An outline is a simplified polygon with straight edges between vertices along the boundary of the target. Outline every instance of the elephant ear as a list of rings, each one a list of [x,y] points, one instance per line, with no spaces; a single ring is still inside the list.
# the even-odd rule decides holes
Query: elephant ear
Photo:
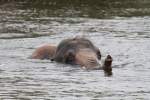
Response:
[[[101,67],[101,66],[98,60],[96,53],[91,50],[87,49],[82,49],[84,50],[80,50],[76,53],[76,57],[75,60],[76,58],[76,62],[79,66],[80,64],[82,68],[89,69],[97,69]]]
[[[64,57],[64,61],[62,62],[70,64],[75,64],[75,50],[71,49],[67,51]]]
[[[52,59],[54,57],[56,50],[57,47],[53,45],[49,44],[45,44],[39,47],[34,51],[30,57],[30,58],[35,59]]]

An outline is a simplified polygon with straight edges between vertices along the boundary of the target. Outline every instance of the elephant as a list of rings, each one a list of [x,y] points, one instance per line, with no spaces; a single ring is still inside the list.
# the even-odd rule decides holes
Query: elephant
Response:
[[[73,37],[75,38],[70,38],[62,40],[58,45],[58,46],[50,44],[46,44],[36,49],[31,56],[32,59],[50,59],[50,60],[58,62],[63,63],[74,65],[79,65],[82,67],[80,68],[89,69],[103,69],[105,73],[109,74],[107,75],[112,75],[112,62],[113,60],[111,56],[109,55],[106,57],[103,64],[101,64],[101,53],[98,47],[97,47],[88,39],[81,37]]]

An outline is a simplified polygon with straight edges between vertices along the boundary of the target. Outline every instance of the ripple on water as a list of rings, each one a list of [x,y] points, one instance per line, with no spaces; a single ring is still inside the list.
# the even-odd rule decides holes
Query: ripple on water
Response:
[[[31,28],[33,33],[38,31],[42,34],[49,31],[48,36],[39,37],[33,38],[20,38],[16,39],[16,37],[12,36],[13,39],[8,39],[2,38],[6,36],[1,35],[0,33],[0,37],[3,36],[0,40],[1,45],[0,46],[0,99],[8,100],[9,99],[31,99],[35,100],[46,99],[59,99],[63,100],[78,99],[88,100],[95,99],[111,100],[122,99],[149,99],[150,95],[149,90],[150,90],[149,85],[150,81],[149,74],[150,76],[149,70],[150,72],[149,64],[150,58],[149,56],[150,52],[149,27],[150,25],[149,18],[142,17],[140,18],[125,18],[107,19],[99,20],[101,19],[68,18],[38,18],[32,21],[17,22],[13,22],[5,23],[5,28],[0,28],[0,30],[7,34],[14,34],[10,32],[16,28],[20,31],[17,33],[26,35],[30,34],[30,31],[25,31]],[[35,60],[26,58],[40,45],[46,43],[51,43],[58,44],[62,39],[72,37],[77,35],[81,35],[92,40],[95,45],[99,47],[102,53],[102,60],[109,54],[113,56],[113,77],[104,77],[103,71],[87,71],[75,66],[60,64],[46,60]],[[3,31],[3,29],[8,29],[8,23],[11,31]],[[25,33],[21,32],[23,26],[27,27],[23,31],[27,32]],[[52,35],[50,33],[58,33]],[[0,26],[2,26],[1,22]]]

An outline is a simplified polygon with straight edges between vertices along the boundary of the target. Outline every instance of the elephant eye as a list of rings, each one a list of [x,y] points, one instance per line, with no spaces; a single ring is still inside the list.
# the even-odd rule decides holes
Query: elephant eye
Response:
[[[97,56],[99,60],[101,59],[101,55],[100,51],[97,51]]]

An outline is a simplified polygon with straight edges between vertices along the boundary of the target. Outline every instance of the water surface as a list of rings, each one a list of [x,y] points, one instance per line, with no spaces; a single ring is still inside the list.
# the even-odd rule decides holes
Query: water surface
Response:
[[[144,17],[140,18],[123,18],[104,20],[75,18],[77,19],[69,18],[44,18],[37,20],[48,20],[46,26],[48,27],[44,30],[49,30],[53,33],[57,32],[58,34],[34,38],[26,38],[0,39],[0,88],[1,86],[0,95],[1,99],[7,100],[10,99],[28,99],[26,100],[35,99],[62,99],[66,100],[75,99],[83,99],[87,100],[94,99],[132,99],[149,99],[150,90],[149,86],[150,80],[149,74],[150,68],[149,69],[150,62],[149,52],[150,47],[149,30],[150,22],[149,17]],[[94,44],[98,46],[101,50],[103,58],[108,54],[112,55],[114,60],[113,63],[113,73],[114,73],[112,77],[105,77],[103,71],[87,71],[68,65],[59,64],[48,60],[33,60],[26,58],[40,45],[46,43],[50,43],[57,44],[63,39],[75,36],[76,35],[83,35],[93,41]],[[40,22],[42,32],[44,29],[43,24],[44,23]],[[30,22],[30,25],[37,24],[35,20],[35,22]],[[23,23],[16,23],[21,26]],[[50,20],[52,20],[50,24],[48,21]],[[65,22],[57,22],[61,20]],[[74,21],[74,23],[70,23],[70,21]]]
[[[14,12],[7,10],[2,10],[0,18],[0,99],[5,100],[80,100],[78,99],[85,100],[150,100],[150,67],[149,69],[150,63],[150,16],[136,17],[115,17],[111,19],[102,19],[77,17],[75,18],[71,17],[34,16],[36,17],[27,16],[28,18],[18,16],[23,10],[18,10],[19,12]],[[57,45],[61,40],[72,37],[79,35],[83,36],[91,40],[95,45],[99,47],[102,53],[102,60],[109,54],[113,56],[113,76],[109,77],[105,77],[102,70],[94,70],[90,71],[84,70],[78,67],[52,62],[48,60],[40,60],[28,59],[28,58],[36,48],[42,44],[51,43]],[[25,11],[28,13],[28,10]]]

